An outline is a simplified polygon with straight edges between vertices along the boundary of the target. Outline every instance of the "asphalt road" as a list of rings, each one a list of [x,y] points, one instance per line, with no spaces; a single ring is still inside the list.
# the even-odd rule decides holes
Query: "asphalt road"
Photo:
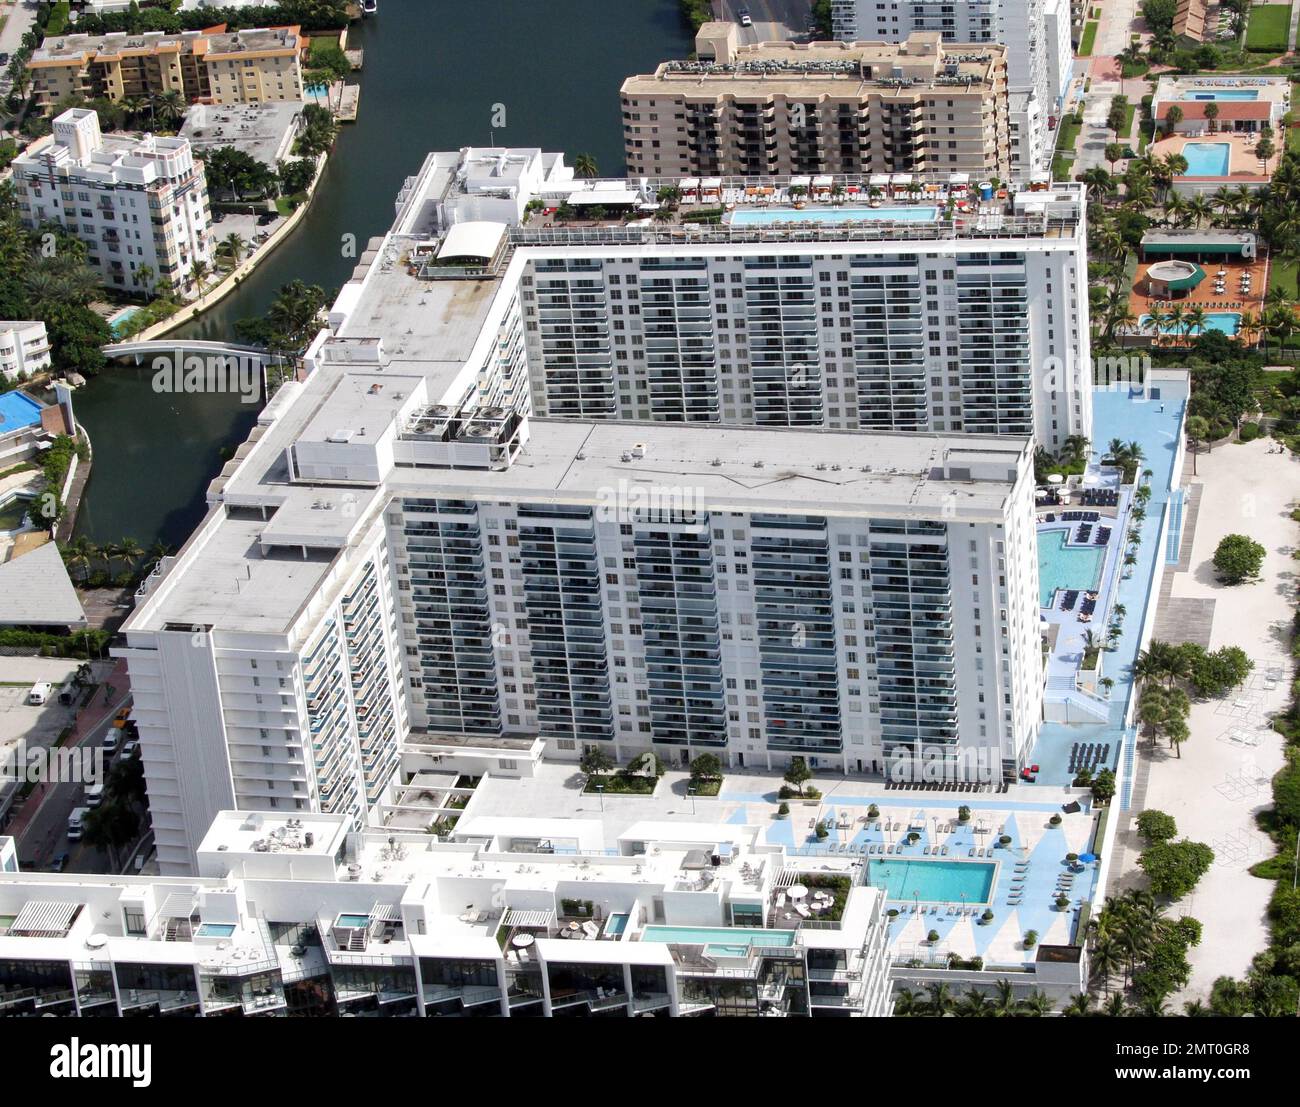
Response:
[[[750,28],[739,27],[739,41],[743,44],[790,39],[807,36],[811,17],[811,0],[713,0],[713,10],[719,19],[738,23],[736,12],[747,6],[754,22]]]
[[[67,837],[67,820],[73,808],[84,804],[85,787],[81,784],[65,783],[51,787],[44,795],[43,801],[22,830],[17,841],[18,854],[22,868],[46,869],[55,857],[64,852],[70,855],[68,871],[87,872],[106,872],[109,868],[107,854],[79,842],[70,842]],[[90,730],[79,746],[96,748],[100,746],[118,708],[130,702],[129,693],[120,688],[114,698],[113,710],[108,710],[100,723]],[[112,762],[106,759],[103,771],[108,772]]]

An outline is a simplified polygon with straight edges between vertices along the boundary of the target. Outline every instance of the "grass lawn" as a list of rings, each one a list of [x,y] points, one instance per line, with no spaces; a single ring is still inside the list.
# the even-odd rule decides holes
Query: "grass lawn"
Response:
[[[1269,275],[1269,290],[1279,287],[1287,297],[1292,298],[1296,296],[1297,282],[1297,264],[1293,262],[1281,262],[1276,260],[1270,262]]]
[[[1056,146],[1057,151],[1063,153],[1073,153],[1082,125],[1074,120],[1078,117],[1068,114],[1058,126],[1058,132]]]
[[[1079,57],[1087,57],[1091,56],[1098,30],[1099,23],[1095,21],[1086,24],[1084,31],[1081,37],[1079,48],[1077,53]]]
[[[1286,139],[1285,137],[1286,148],[1294,152],[1300,152],[1300,127],[1292,126],[1286,129]]]
[[[305,191],[288,196],[281,196],[276,198],[275,203],[277,211],[281,216],[287,217],[298,207],[305,202],[307,197]]]
[[[1289,4],[1267,4],[1254,6],[1250,10],[1245,43],[1247,51],[1286,51],[1291,8]]]

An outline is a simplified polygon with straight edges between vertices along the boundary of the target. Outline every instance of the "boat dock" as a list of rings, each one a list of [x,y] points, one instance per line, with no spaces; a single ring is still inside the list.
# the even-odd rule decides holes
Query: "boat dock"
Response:
[[[340,81],[330,85],[327,101],[330,110],[338,122],[355,122],[358,116],[359,106],[360,86],[353,84],[346,84]]]

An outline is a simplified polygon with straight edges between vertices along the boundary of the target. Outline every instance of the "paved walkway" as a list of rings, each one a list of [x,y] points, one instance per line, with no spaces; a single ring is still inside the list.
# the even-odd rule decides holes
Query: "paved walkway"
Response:
[[[1297,45],[1297,32],[1300,25],[1300,4],[1296,0],[1292,0],[1290,12],[1290,17],[1288,37],[1288,52],[1295,52]]]
[[[1241,976],[1268,941],[1266,906],[1273,883],[1250,876],[1247,867],[1271,853],[1271,844],[1256,830],[1255,817],[1272,803],[1267,782],[1283,762],[1283,738],[1267,727],[1268,715],[1284,706],[1291,680],[1265,681],[1270,664],[1291,671],[1288,638],[1296,589],[1292,552],[1300,542],[1300,534],[1288,513],[1300,498],[1300,459],[1269,453],[1270,439],[1247,444],[1230,444],[1197,456],[1200,486],[1198,510],[1187,514],[1184,545],[1169,588],[1172,602],[1212,604],[1208,648],[1238,645],[1254,659],[1257,668],[1246,686],[1221,699],[1194,703],[1189,720],[1191,736],[1179,757],[1164,744],[1153,751],[1149,740],[1141,740],[1132,814],[1148,807],[1165,811],[1176,818],[1180,836],[1212,845],[1217,861],[1190,898],[1173,905],[1172,914],[1188,913],[1204,924],[1203,942],[1190,953],[1194,971],[1189,989],[1174,1002],[1207,996],[1213,980],[1222,974]],[[1245,532],[1267,549],[1261,582],[1229,588],[1217,583],[1210,558],[1223,535]],[[1126,850],[1114,860],[1121,888],[1142,881],[1135,867],[1139,842],[1121,837]],[[1157,637],[1177,638],[1157,623]],[[1233,740],[1234,731],[1259,745]]]

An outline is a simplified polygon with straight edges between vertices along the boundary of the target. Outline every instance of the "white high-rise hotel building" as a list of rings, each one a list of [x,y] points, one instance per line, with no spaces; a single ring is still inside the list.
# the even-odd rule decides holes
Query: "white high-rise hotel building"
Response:
[[[958,224],[936,218],[851,226],[740,222],[698,227],[660,220],[579,231],[519,221],[527,204],[640,206],[653,194],[644,182],[577,182],[559,157],[531,149],[432,154],[400,195],[394,228],[370,246],[308,354],[309,376],[285,386],[209,490],[210,514],[181,552],[147,583],[124,632],[162,872],[190,872],[197,844],[220,809],[335,812],[360,825],[389,799],[406,739],[498,744],[504,762],[539,735],[551,755],[574,758],[595,742],[621,757],[652,748],[674,763],[709,750],[735,765],[779,765],[799,753],[830,769],[867,771],[926,754],[985,757],[998,775],[1013,777],[1037,735],[1042,695],[1032,484],[1033,436],[1051,444],[1089,425],[1088,393],[1075,372],[1087,353],[1082,194],[1073,186],[1020,196]]]
[[[845,41],[902,41],[915,31],[940,31],[947,43],[1002,43],[1007,49],[1011,153],[1013,171],[1020,180],[1049,167],[1053,143],[1048,120],[1058,114],[1071,77],[1071,17],[1069,0],[832,0],[832,24],[835,37]]]

